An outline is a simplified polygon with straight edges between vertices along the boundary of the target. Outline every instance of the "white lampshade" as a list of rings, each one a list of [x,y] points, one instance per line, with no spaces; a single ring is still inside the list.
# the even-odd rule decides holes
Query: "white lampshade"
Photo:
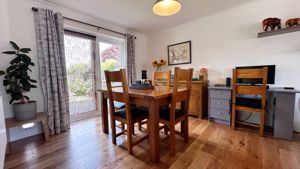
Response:
[[[157,0],[153,7],[153,11],[156,15],[163,16],[168,16],[173,15],[177,13],[181,10],[181,4],[177,1],[179,0]]]

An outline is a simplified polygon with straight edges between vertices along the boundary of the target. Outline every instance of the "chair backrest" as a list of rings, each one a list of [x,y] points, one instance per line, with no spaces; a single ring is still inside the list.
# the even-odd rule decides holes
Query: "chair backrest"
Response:
[[[175,118],[175,115],[176,103],[185,101],[184,102],[184,104],[181,104],[181,107],[187,114],[189,102],[190,96],[191,87],[192,83],[193,70],[192,68],[188,69],[180,69],[179,67],[175,67],[175,70],[173,84],[172,93],[171,112],[171,118]]]
[[[266,67],[262,68],[254,69],[233,69],[233,86],[232,84],[233,90],[233,96],[232,100],[235,105],[236,101],[236,96],[239,95],[252,95],[261,96],[262,104],[262,109],[265,109],[266,98],[267,86],[267,78],[268,68]],[[237,79],[262,79],[262,84],[253,86],[249,85],[237,84]]]
[[[126,113],[127,119],[131,118],[131,116],[128,90],[128,84],[127,82],[125,69],[121,69],[118,71],[105,71],[105,73],[107,88],[109,96],[109,99],[110,111],[112,115],[115,110],[114,103],[114,101],[121,102],[125,103]],[[113,91],[116,90],[115,92]]]
[[[155,85],[162,86],[168,86],[169,88],[171,81],[171,70],[163,72],[153,72],[152,81],[152,83],[155,87]]]

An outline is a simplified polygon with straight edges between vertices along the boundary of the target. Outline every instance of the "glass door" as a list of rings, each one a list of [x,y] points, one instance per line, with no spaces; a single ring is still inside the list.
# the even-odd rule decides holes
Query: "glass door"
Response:
[[[91,36],[70,31],[65,31],[64,40],[65,38],[65,47],[66,63],[69,93],[69,100],[71,121],[75,121],[86,118],[94,116],[101,113],[97,110],[96,84],[95,63],[95,48],[96,37]]]
[[[100,67],[100,85],[105,88],[106,84],[104,72],[106,70],[112,71],[114,70],[118,70],[126,67],[125,50],[125,40],[121,39],[117,39],[105,37],[106,38],[101,37],[103,38],[98,38],[98,42]]]

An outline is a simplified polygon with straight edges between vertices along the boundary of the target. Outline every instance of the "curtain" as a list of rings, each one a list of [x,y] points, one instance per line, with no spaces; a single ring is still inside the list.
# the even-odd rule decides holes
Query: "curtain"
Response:
[[[38,11],[34,12],[35,30],[36,34],[37,52],[39,67],[41,84],[43,92],[45,104],[44,103],[45,111],[48,115],[48,122],[49,128],[51,135],[58,134],[68,130],[70,125],[69,114],[69,100],[67,82],[67,78],[65,58],[64,47],[64,40],[63,17],[61,13],[55,13],[51,10],[38,8]]]
[[[136,78],[136,73],[135,56],[135,36],[128,34],[126,34],[127,51],[127,76],[129,85],[133,84],[135,82]]]

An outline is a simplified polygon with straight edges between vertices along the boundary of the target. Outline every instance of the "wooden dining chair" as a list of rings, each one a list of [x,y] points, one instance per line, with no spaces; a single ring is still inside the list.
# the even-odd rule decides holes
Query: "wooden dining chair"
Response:
[[[112,134],[112,140],[113,144],[116,144],[116,138],[121,135],[126,133],[127,137],[127,146],[129,154],[132,154],[132,150],[133,146],[134,146],[148,138],[148,135],[145,136],[134,142],[132,137],[133,133],[134,124],[142,121],[148,118],[148,110],[146,109],[131,105],[130,103],[128,91],[128,85],[125,70],[121,69],[120,71],[105,71],[105,75],[106,79],[108,93],[109,95],[109,101],[110,115]],[[116,120],[126,125],[126,129],[122,127],[122,131],[120,133],[116,133]],[[114,101],[125,103],[125,108],[120,110],[116,110],[114,106]]]
[[[233,90],[232,97],[232,118],[231,125],[232,129],[235,129],[235,123],[239,123],[256,127],[259,127],[259,136],[263,136],[264,126],[265,112],[266,108],[266,104],[267,82],[267,77],[268,69],[266,66],[265,68],[257,69],[233,69],[233,82],[232,86]],[[260,124],[258,125],[253,124],[240,121],[237,121],[236,116],[238,111],[251,112],[260,114]],[[255,107],[255,108],[239,104],[238,104],[237,100],[238,102],[237,96],[241,96],[239,95],[250,95],[254,96],[260,100],[261,104],[260,105]],[[258,85],[252,85],[238,84],[237,81],[239,79],[262,79],[262,84]]]
[[[193,69],[181,69],[178,67],[175,68],[174,80],[172,89],[172,93],[171,106],[165,106],[161,108],[160,109],[160,123],[165,125],[168,129],[170,131],[169,138],[170,153],[171,155],[175,155],[175,134],[179,134],[184,137],[184,141],[188,142],[188,107],[189,103],[191,86],[193,73]],[[175,131],[175,125],[180,122],[181,122],[181,131],[179,132]],[[181,109],[176,109],[176,105],[177,103],[181,103]]]
[[[152,78],[152,82],[153,86],[165,86],[169,87],[171,83],[171,70],[167,70],[169,71],[161,72],[156,72],[158,71],[153,72]]]
[[[155,86],[163,86],[170,87],[171,81],[171,70],[167,70],[169,71],[160,72],[156,72],[158,71],[153,72],[152,77],[152,85]],[[143,120],[145,121],[143,121],[138,124],[138,128],[141,132],[142,130],[142,125],[147,123],[147,121]]]

